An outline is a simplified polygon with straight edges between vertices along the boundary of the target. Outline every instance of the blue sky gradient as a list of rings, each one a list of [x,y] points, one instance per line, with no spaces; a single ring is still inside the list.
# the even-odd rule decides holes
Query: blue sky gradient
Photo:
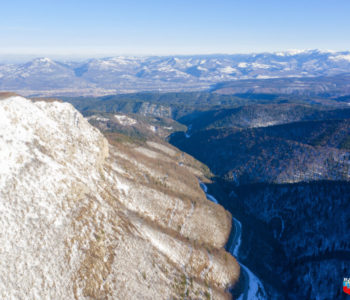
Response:
[[[350,50],[350,0],[293,0],[200,0],[169,0],[134,0],[122,1],[102,0],[98,1],[84,0],[39,0],[14,0],[3,2],[1,6],[0,31],[0,54],[91,56],[126,54],[142,55],[193,54],[222,53],[239,53],[273,51],[292,49],[318,49]]]

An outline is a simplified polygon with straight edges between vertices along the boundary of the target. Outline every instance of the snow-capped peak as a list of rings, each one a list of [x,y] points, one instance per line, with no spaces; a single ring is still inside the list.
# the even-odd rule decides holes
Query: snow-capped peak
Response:
[[[55,63],[52,59],[45,57],[41,57],[43,58],[37,58],[31,61],[33,62],[30,63],[34,64],[38,64],[37,65],[41,64],[42,66],[42,64],[46,65],[55,64]]]

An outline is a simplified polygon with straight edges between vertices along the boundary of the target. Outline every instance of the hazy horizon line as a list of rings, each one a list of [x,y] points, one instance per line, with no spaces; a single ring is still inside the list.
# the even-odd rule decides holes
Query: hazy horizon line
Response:
[[[267,54],[286,53],[300,54],[306,52],[317,51],[327,53],[334,53],[349,52],[350,50],[338,50],[315,48],[301,49],[296,48],[294,49],[277,50],[269,51],[260,51],[222,52],[194,53],[175,53],[145,53],[141,54],[129,53],[112,53],[114,52],[82,54],[76,53],[49,53],[45,52],[39,53],[9,53],[5,52],[0,54],[0,61],[7,61],[16,60],[21,61],[27,59],[38,59],[42,58],[57,59],[75,59],[82,60],[98,58],[121,57],[171,57],[178,56],[182,57],[197,56],[219,56],[242,55],[251,55],[269,53]]]

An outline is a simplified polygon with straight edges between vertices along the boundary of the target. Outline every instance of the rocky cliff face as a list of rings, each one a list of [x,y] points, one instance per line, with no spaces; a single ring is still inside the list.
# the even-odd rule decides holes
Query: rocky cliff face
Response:
[[[17,95],[0,100],[0,242],[1,298],[100,299],[169,299],[185,297],[196,299],[201,298],[221,299],[230,298],[225,290],[239,278],[239,265],[223,248],[230,232],[231,216],[222,207],[208,201],[198,185],[197,177],[202,176],[194,160],[165,145],[152,142],[141,145],[126,143],[109,143],[100,132],[89,124],[71,105],[57,102],[33,102]]]

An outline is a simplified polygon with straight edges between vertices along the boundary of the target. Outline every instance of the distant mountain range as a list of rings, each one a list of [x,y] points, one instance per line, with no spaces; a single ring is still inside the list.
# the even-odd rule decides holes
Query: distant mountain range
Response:
[[[288,93],[295,90],[302,91],[306,84],[319,93],[326,92],[333,89],[343,79],[331,79],[331,86],[327,79],[314,87],[315,83],[311,81],[299,81],[291,87],[287,85],[287,88],[283,90],[283,85],[290,84],[290,79],[295,83],[295,78],[332,77],[342,74],[350,73],[350,51],[338,52],[314,50],[307,50],[303,51],[294,51],[270,53],[223,55],[188,56],[148,57],[115,57],[87,60],[82,62],[62,61],[55,61],[48,58],[38,58],[23,64],[0,64],[0,90],[13,90],[25,95],[96,95],[100,95],[146,91],[187,91],[215,89],[225,93],[235,93],[246,92],[246,89],[238,89],[237,81],[255,80],[249,83],[249,91],[266,92],[276,92],[271,86],[271,81],[259,81],[263,79],[274,79],[284,78],[284,81],[277,82],[280,89],[277,92]],[[234,89],[230,83],[231,90],[224,86],[216,84],[234,81]],[[263,82],[270,82],[268,87],[256,88]],[[348,93],[338,91],[337,94],[344,95]],[[342,89],[349,90],[347,83]],[[243,86],[240,81],[238,86]]]

